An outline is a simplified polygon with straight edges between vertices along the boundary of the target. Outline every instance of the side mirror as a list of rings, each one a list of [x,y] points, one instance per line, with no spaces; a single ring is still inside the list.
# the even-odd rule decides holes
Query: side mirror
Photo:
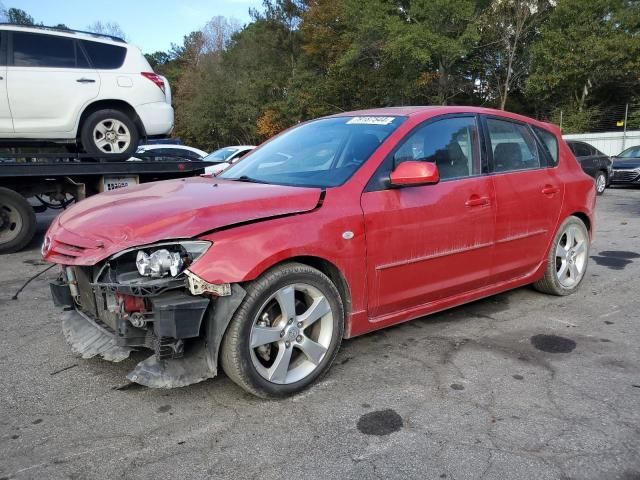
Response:
[[[399,187],[425,185],[437,183],[440,179],[438,169],[435,163],[419,161],[406,161],[397,165],[390,175],[390,181],[391,185]]]

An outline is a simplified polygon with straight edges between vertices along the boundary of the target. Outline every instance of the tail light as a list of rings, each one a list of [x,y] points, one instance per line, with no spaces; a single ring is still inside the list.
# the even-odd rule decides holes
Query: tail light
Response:
[[[141,75],[148,79],[158,86],[162,91],[164,94],[165,92],[165,86],[163,78],[159,75],[153,72],[141,72]]]

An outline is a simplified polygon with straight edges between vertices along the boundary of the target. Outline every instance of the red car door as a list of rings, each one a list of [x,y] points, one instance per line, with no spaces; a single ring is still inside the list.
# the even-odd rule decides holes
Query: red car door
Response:
[[[559,179],[552,155],[536,139],[530,127],[526,124],[499,117],[486,116],[482,119],[490,148],[490,169],[495,188],[496,200],[496,242],[494,264],[491,276],[492,283],[511,280],[533,272],[546,258],[547,250],[554,235],[560,213],[564,191],[564,183]]]
[[[361,198],[361,205],[364,213],[367,250],[367,271],[369,315],[371,321],[384,323],[388,316],[405,311],[419,310],[434,302],[485,286],[492,266],[492,245],[494,238],[495,197],[490,176],[482,174],[477,118],[473,114],[429,120],[412,131],[401,141],[371,180]],[[391,189],[385,182],[394,166],[405,160],[420,160],[437,163],[441,180],[438,184]]]

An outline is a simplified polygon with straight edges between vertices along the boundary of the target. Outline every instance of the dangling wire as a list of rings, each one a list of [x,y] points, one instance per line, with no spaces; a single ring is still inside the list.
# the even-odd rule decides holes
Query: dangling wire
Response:
[[[56,266],[56,264],[52,264],[43,270],[29,278],[18,290],[11,298],[13,300],[17,300],[19,295],[30,282],[55,266]]]

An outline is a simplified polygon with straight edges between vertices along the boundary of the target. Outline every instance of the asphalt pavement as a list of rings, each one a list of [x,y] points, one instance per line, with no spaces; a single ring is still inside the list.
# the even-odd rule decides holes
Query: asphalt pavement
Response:
[[[578,293],[564,298],[546,296],[526,287],[345,342],[333,367],[320,383],[296,397],[278,401],[264,401],[248,395],[223,376],[192,386],[171,390],[154,390],[128,383],[124,377],[145,354],[115,365],[99,359],[82,360],[73,356],[60,331],[60,315],[50,302],[47,281],[54,276],[53,269],[34,280],[15,301],[10,298],[25,280],[46,268],[39,255],[42,231],[26,252],[0,256],[0,479],[178,478],[335,479],[385,478],[459,479],[640,479],[640,189],[610,189],[598,201],[596,234],[587,275]],[[45,229],[50,216],[41,218],[40,230]]]

